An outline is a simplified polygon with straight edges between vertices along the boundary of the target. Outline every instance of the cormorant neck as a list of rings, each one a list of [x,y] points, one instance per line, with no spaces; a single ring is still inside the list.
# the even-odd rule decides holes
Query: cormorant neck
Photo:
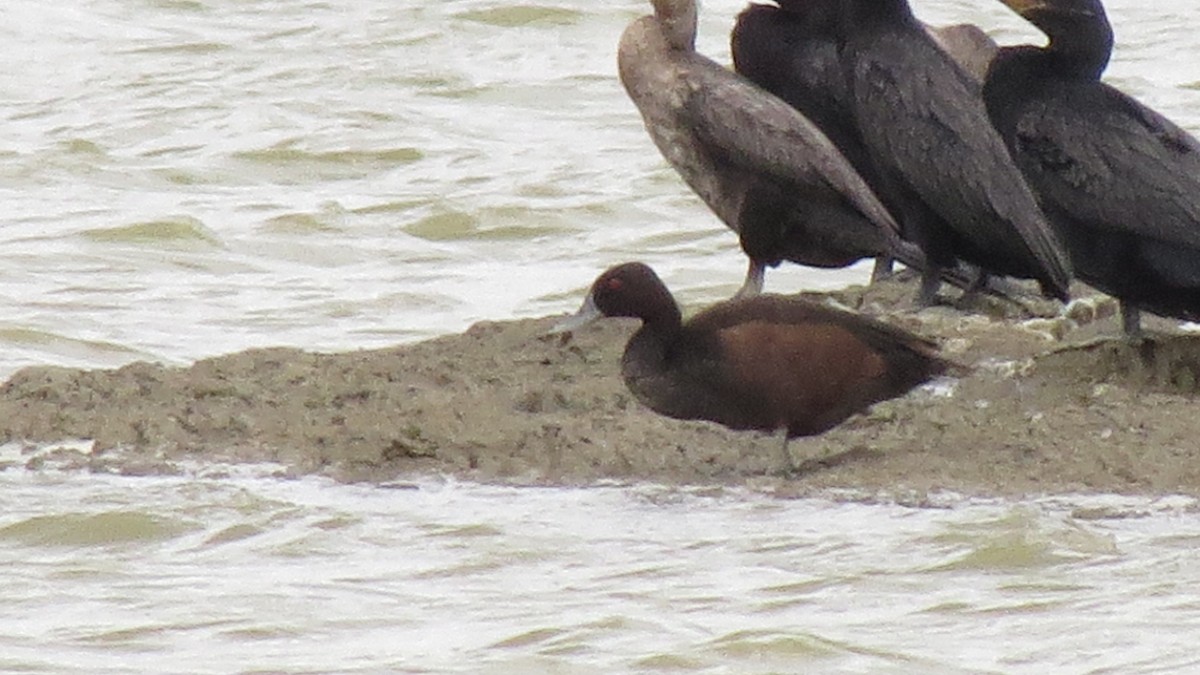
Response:
[[[697,31],[697,5],[695,0],[652,0],[656,18],[661,26],[663,35],[672,49],[686,51],[694,51]]]
[[[1046,48],[1029,45],[1003,46],[993,59],[983,82],[982,95],[993,125],[1006,141],[1016,138],[1016,127],[1022,103],[1038,96],[1037,87],[1046,86],[1049,80],[1047,73],[1057,73],[1058,69],[1053,61],[1053,57]]]
[[[1110,59],[1114,41],[1112,29],[1102,9],[1097,4],[1096,9],[1086,12],[1033,12],[1027,18],[1049,37],[1049,44],[1045,50],[1054,58],[1056,65],[1064,75],[1098,80],[1105,69]]]
[[[829,0],[776,0],[781,10],[801,22],[810,30],[827,29],[835,29],[838,23],[839,6]]]
[[[846,32],[851,32],[860,26],[876,24],[892,25],[897,24],[915,22],[915,17],[907,0],[842,0],[841,5],[841,25]]]

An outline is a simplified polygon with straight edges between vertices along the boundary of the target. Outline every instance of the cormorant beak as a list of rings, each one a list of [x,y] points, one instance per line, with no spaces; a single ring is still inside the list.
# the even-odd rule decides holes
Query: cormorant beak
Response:
[[[557,334],[575,330],[604,316],[596,304],[592,293],[589,293],[578,311],[573,315],[566,318],[553,326],[546,334]]]

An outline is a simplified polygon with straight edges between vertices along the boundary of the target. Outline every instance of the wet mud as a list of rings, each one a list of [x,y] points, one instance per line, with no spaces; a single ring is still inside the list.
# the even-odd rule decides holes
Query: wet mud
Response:
[[[981,300],[967,305],[912,309],[913,282],[895,281],[815,297],[871,314],[940,341],[946,355],[972,368],[968,376],[936,383],[880,405],[820,437],[794,440],[788,447],[801,472],[784,476],[779,437],[730,431],[712,423],[668,420],[645,409],[626,390],[619,377],[620,353],[637,322],[608,319],[566,336],[545,334],[558,318],[480,323],[461,334],[380,350],[320,354],[285,348],[255,349],[204,360],[185,368],[138,362],[111,371],[32,366],[16,373],[0,389],[0,440],[25,448],[14,464],[130,474],[176,474],[186,464],[273,461],[292,475],[322,474],[341,480],[389,483],[431,473],[478,481],[539,485],[583,485],[615,480],[694,484],[743,484],[789,496],[842,491],[862,497],[884,495],[916,500],[937,492],[1003,496],[1080,492],[1200,495],[1200,336],[1180,331],[1175,321],[1149,320],[1149,338],[1135,343],[1122,339],[1113,301],[1093,296],[1064,310],[1049,302]],[[57,442],[87,438],[89,444],[58,447]]]

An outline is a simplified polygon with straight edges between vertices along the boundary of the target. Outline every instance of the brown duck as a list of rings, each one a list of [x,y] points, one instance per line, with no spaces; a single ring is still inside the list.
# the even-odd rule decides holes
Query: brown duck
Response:
[[[897,397],[940,375],[962,371],[962,367],[939,356],[934,343],[899,328],[866,317],[795,298],[772,295],[737,298],[713,305],[685,322],[669,290],[649,266],[635,262],[614,266],[598,277],[579,312],[555,328],[559,331],[574,329],[602,316],[639,318],[643,323],[625,348],[621,372],[628,388],[640,402],[662,415],[678,419],[713,421],[735,430],[784,431],[784,458],[788,470],[795,470],[786,447],[789,438],[821,434],[877,402]]]

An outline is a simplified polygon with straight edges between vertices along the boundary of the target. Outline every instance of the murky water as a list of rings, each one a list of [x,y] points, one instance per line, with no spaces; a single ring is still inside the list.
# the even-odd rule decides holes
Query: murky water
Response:
[[[727,296],[744,274],[735,240],[661,162],[615,77],[615,45],[622,28],[649,6],[640,0],[455,1],[92,0],[64,3],[6,0],[0,7],[6,66],[0,73],[0,189],[5,207],[0,237],[0,376],[32,363],[105,367],[145,358],[178,363],[253,346],[291,345],[323,351],[382,346],[462,329],[473,321],[566,312],[600,269],[627,258],[651,261],[687,303]],[[649,486],[561,490],[513,490],[431,481],[391,489],[344,486],[199,466],[186,478],[129,478],[15,469],[0,472],[0,670],[16,672],[1057,672],[1180,672],[1200,668],[1193,646],[1200,627],[1199,521],[1192,501],[1051,500],[1024,504],[963,502],[946,496],[943,509],[780,499],[734,491],[697,492]],[[1200,130],[1200,5],[1189,0],[1110,0],[1119,45],[1108,78],[1193,130]],[[930,22],[975,21],[1006,43],[1038,37],[997,1],[920,0],[917,13]],[[710,0],[703,7],[700,49],[727,62],[727,34],[742,0]],[[768,276],[773,290],[835,285],[865,278],[865,269],[820,273],[791,267]]]
[[[509,489],[426,481],[387,488],[336,485],[313,479],[289,481],[207,469],[183,480],[0,472],[0,564],[0,671],[105,673],[362,672],[611,673],[615,672],[1040,673],[1188,672],[1200,666],[1194,639],[1200,627],[1200,520],[1193,500],[1053,500],[1019,505],[947,501],[943,508],[785,500],[739,491],[689,490],[654,486],[577,489]]]
[[[319,349],[369,348],[461,329],[475,320],[541,315],[570,309],[599,269],[634,257],[653,263],[688,302],[727,296],[740,283],[744,265],[732,235],[687,192],[654,150],[615,76],[615,44],[624,25],[649,8],[642,0],[603,3],[569,0],[532,4],[479,0],[334,3],[227,0],[87,0],[58,4],[12,0],[0,6],[0,35],[9,58],[0,79],[0,178],[5,206],[0,298],[0,374],[30,363],[112,365],[143,357],[179,362],[256,345],[286,344]],[[1124,0],[1108,3],[1120,39],[1110,78],[1191,128],[1200,127],[1199,45],[1192,37],[1200,6],[1183,0],[1150,4]],[[1006,42],[1038,37],[999,2],[923,0],[917,10],[928,22],[977,21]],[[741,0],[715,0],[704,5],[700,49],[726,62],[728,32]],[[785,290],[862,280],[865,270],[822,272],[792,266],[770,276],[770,288]]]

